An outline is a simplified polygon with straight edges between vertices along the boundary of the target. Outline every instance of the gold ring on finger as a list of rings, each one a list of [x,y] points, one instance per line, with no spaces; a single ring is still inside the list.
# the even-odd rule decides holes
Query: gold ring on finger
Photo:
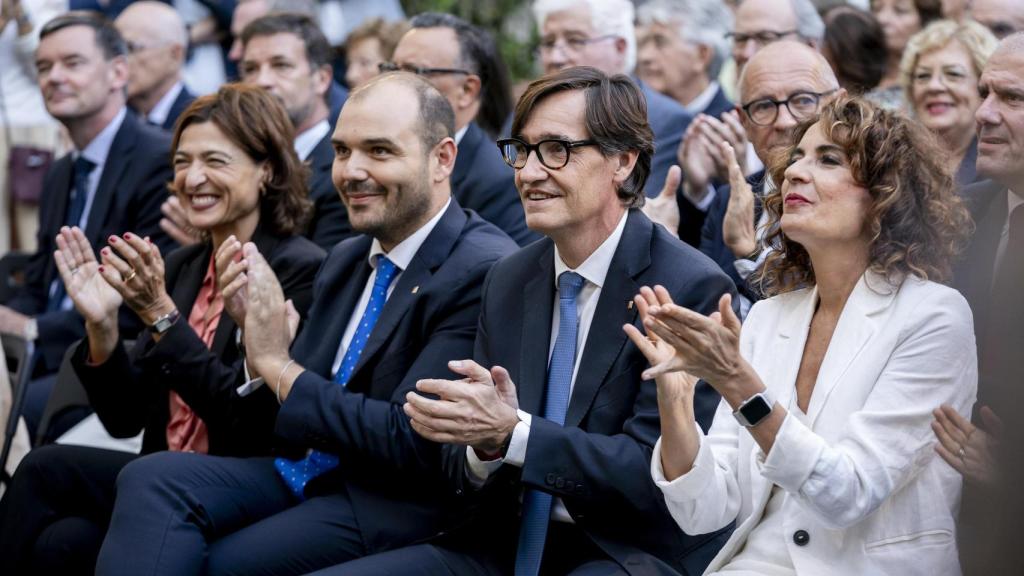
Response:
[[[137,271],[133,268],[128,275],[123,278],[123,282],[128,282],[135,278],[137,274]]]
[[[961,445],[958,451],[959,458],[964,461],[966,454],[964,447]]]

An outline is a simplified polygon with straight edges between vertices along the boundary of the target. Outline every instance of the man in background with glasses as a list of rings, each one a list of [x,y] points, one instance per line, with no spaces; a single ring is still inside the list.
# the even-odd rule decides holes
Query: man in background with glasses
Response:
[[[150,124],[171,131],[180,113],[196,98],[181,81],[188,41],[186,26],[174,8],[165,3],[147,0],[130,4],[115,20],[114,25],[125,39],[128,49],[128,69],[129,73],[127,90],[128,104]]]
[[[494,264],[485,286],[473,360],[453,356],[448,366],[461,380],[420,380],[404,409],[419,435],[448,445],[446,468],[455,491],[473,496],[477,505],[461,524],[433,542],[355,561],[325,573],[354,576],[394,574],[453,576],[472,574],[535,576],[542,574],[626,574],[640,576],[701,573],[727,536],[719,533],[688,537],[678,530],[647,474],[654,444],[660,433],[655,385],[640,378],[647,361],[627,337],[622,325],[643,326],[633,299],[640,286],[662,285],[684,306],[706,314],[716,309],[720,295],[734,290],[730,280],[707,259],[653,224],[637,209],[645,200],[643,188],[651,166],[652,138],[640,89],[625,75],[608,76],[596,68],[578,66],[533,81],[516,106],[511,137],[497,142],[515,177],[530,228],[547,237]],[[709,426],[719,396],[703,384],[696,390],[696,415],[703,426]]]
[[[760,50],[771,43],[783,40],[799,41],[816,48],[820,43],[824,33],[824,24],[811,0],[746,0],[739,4],[735,16],[735,30],[727,36],[732,40],[732,55],[736,65],[737,78],[749,60]]]
[[[545,74],[573,66],[592,66],[609,75],[620,74],[633,74],[636,63],[636,45],[633,3],[627,0],[538,0],[532,7],[541,37],[538,55]],[[675,163],[675,153],[692,118],[679,103],[638,81],[647,103],[647,120],[654,134],[654,154],[649,176],[644,191],[648,197],[654,197],[661,191],[670,167]]]
[[[492,37],[486,31],[450,14],[422,13],[411,20],[411,28],[396,45],[393,61],[380,64],[381,71],[403,70],[422,76],[444,95],[454,110],[458,153],[451,183],[454,196],[463,207],[475,210],[481,216],[500,228],[521,246],[540,238],[527,228],[512,175],[505,167],[493,142],[511,111],[512,105],[507,71]]]

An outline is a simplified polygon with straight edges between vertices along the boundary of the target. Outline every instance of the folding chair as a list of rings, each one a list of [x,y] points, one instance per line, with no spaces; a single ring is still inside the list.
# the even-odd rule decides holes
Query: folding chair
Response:
[[[23,405],[27,386],[34,368],[35,356],[34,342],[21,337],[8,334],[0,334],[1,340],[13,390],[12,404],[8,415],[2,448],[0,452],[0,483],[9,484],[10,478],[6,471],[6,465],[15,436]]]

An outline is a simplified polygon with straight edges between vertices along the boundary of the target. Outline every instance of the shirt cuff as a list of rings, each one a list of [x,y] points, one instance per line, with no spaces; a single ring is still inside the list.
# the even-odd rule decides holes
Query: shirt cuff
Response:
[[[699,210],[706,213],[710,206],[713,202],[717,194],[716,189],[710,184],[706,184],[706,189],[702,196],[698,198],[686,192],[687,188],[684,183],[682,187],[684,197]]]
[[[508,464],[521,467],[525,459],[525,454],[529,433],[529,429],[532,418],[530,414],[517,410],[520,421],[515,425],[505,456],[490,460],[481,460],[471,445],[466,448],[467,452],[466,467],[467,477],[474,488],[481,488],[490,476],[503,464]]]
[[[522,467],[525,462],[526,452],[532,420],[532,415],[521,410],[517,410],[520,421],[516,424],[511,437],[509,446],[504,459],[504,462],[513,466]]]
[[[236,388],[236,393],[241,397],[247,396],[259,388],[265,383],[263,377],[252,378],[247,366],[247,362],[243,358],[243,370],[245,378],[245,382],[243,384]]]

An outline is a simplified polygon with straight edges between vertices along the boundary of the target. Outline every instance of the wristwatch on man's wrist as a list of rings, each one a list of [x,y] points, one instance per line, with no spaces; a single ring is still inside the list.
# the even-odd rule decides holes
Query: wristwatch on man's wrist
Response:
[[[750,428],[755,426],[768,417],[771,413],[775,403],[774,399],[770,397],[767,390],[752,396],[740,404],[740,405],[732,414],[742,426]]]
[[[175,309],[170,312],[170,313],[160,316],[152,325],[148,327],[149,331],[155,335],[162,335],[168,331],[178,319],[180,316],[179,310]]]

